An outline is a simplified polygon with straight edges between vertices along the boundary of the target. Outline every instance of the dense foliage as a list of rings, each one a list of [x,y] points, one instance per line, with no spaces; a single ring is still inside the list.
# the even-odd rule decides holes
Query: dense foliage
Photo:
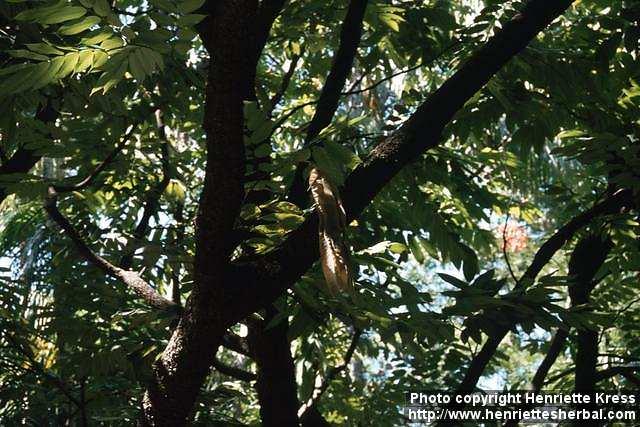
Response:
[[[180,425],[188,415],[196,425],[241,424],[287,425],[300,415],[303,425],[400,425],[405,392],[418,389],[619,389],[639,386],[640,256],[637,200],[640,189],[640,4],[633,1],[541,1],[347,1],[6,0],[0,8],[0,425],[127,425],[137,420],[154,425]],[[305,185],[311,165],[319,168],[342,193],[348,218],[344,241],[350,249],[355,292],[334,294],[327,289],[318,258],[317,219]],[[536,376],[543,359],[551,364]]]

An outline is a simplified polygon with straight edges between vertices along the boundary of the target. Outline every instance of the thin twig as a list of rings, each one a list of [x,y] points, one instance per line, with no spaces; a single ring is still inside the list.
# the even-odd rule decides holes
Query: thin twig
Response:
[[[298,64],[301,58],[302,58],[303,52],[299,53],[301,54],[294,55],[288,68],[283,77],[280,88],[273,96],[270,101],[270,109],[268,113],[269,118],[272,115],[273,111],[284,95],[288,88],[295,72]]]
[[[159,139],[161,143],[161,152],[162,176],[159,182],[148,193],[143,210],[143,214],[133,232],[133,245],[129,244],[125,247],[124,252],[119,264],[121,268],[128,269],[132,267],[135,249],[134,244],[144,238],[148,230],[150,220],[157,212],[162,194],[169,183],[171,178],[170,173],[169,150],[169,142],[166,134],[162,111],[158,108],[155,112],[156,124]]]
[[[397,72],[385,77],[369,86],[365,88],[356,90],[350,90],[346,92],[342,92],[341,95],[352,95],[361,93],[369,91],[375,88],[383,83],[403,74],[408,73],[422,67],[432,64],[440,59],[455,47],[461,43],[458,39],[445,48],[434,57],[427,62],[422,62],[416,65]]]
[[[130,139],[137,126],[133,124],[121,140],[107,156],[90,174],[81,181],[73,185],[53,185],[54,189],[59,193],[75,191],[81,190],[89,186],[93,181],[115,158],[119,154]]]
[[[509,222],[510,215],[508,212],[507,214],[503,231],[503,239],[502,252],[510,274],[516,284],[518,280],[514,273],[506,250],[507,244],[506,235],[508,222]]]

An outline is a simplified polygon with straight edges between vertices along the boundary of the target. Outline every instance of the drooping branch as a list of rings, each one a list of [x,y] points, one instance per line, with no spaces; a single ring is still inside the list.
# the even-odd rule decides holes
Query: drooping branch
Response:
[[[37,361],[33,353],[30,348],[26,348],[8,332],[4,336],[12,347],[27,359],[28,365],[34,373],[41,375],[44,379],[55,387],[60,390],[61,393],[67,397],[67,399],[79,408],[83,407],[82,403],[71,391],[67,383],[62,379],[57,376],[49,373],[41,363]]]
[[[636,366],[616,366],[614,367],[610,367],[597,372],[595,379],[597,383],[598,382],[606,380],[618,375],[622,376],[632,383],[638,387],[640,387],[640,377],[636,374],[640,369],[640,367]]]
[[[379,80],[364,88],[358,89],[351,88],[347,91],[340,94],[344,96],[353,95],[363,93],[374,89],[386,82],[401,75],[414,71],[427,65],[426,63],[422,62],[418,64],[396,72]],[[450,52],[456,47],[460,45],[460,41],[455,41],[443,49],[427,62],[430,64],[434,63]]]
[[[78,183],[71,185],[55,185],[53,186],[57,193],[76,191],[82,190],[92,184],[96,177],[109,166],[120,152],[121,152],[128,142],[133,134],[134,130],[136,129],[136,125],[131,125],[126,133],[110,153],[98,165],[91,173]]]
[[[57,194],[54,188],[50,187],[48,191],[48,195],[45,199],[44,207],[51,219],[56,222],[71,240],[79,253],[86,260],[101,270],[106,274],[118,280],[131,289],[150,306],[161,310],[176,311],[178,306],[161,295],[136,272],[122,269],[112,264],[108,261],[95,253],[84,241],[76,229],[69,221],[59,210],[57,206]]]
[[[549,348],[543,360],[536,371],[532,380],[532,387],[534,391],[538,391],[542,389],[542,387],[551,368],[561,353],[565,346],[569,334],[567,329],[558,329],[553,337]]]
[[[250,356],[251,352],[246,339],[232,332],[228,332],[223,336],[221,345],[230,350],[245,356]]]
[[[516,289],[523,289],[527,283],[533,281],[544,267],[564,244],[572,238],[575,233],[588,224],[596,217],[618,213],[621,209],[634,206],[631,191],[622,189],[613,195],[572,219],[548,239],[537,251],[532,262],[516,285]],[[472,391],[476,385],[485,368],[497,350],[500,343],[512,328],[515,327],[515,323],[503,327],[487,339],[481,350],[472,360],[463,380],[457,389],[461,391]]]
[[[604,262],[611,248],[609,241],[602,241],[598,235],[591,234],[584,237],[576,244],[569,261],[569,277],[573,278],[569,291],[571,298],[571,307],[574,308],[585,303],[596,284],[594,280],[595,275]],[[538,368],[532,380],[532,389],[536,392],[540,391],[551,368],[565,347],[569,332],[569,328],[559,328],[554,335],[547,353]],[[590,364],[585,373],[578,373],[578,370],[584,368],[576,363],[576,378],[588,375],[593,376],[593,382],[587,385],[581,385],[582,391],[593,391],[596,382],[597,342],[596,342],[595,353],[591,354],[588,359],[581,362],[582,365]],[[515,427],[520,420],[516,418],[507,422],[504,427]],[[521,409],[531,409],[532,405],[526,405]],[[584,358],[585,348],[579,351]],[[585,383],[585,380],[577,380],[577,383]],[[594,338],[589,335],[589,343]],[[594,351],[592,344],[589,351]],[[578,331],[579,335],[584,332]]]
[[[562,227],[545,242],[537,251],[531,263],[520,280],[516,285],[516,289],[521,289],[529,282],[534,280],[555,254],[579,230],[588,224],[597,217],[616,213],[626,207],[632,207],[634,204],[631,192],[627,190],[621,190],[574,218]],[[515,324],[504,327],[493,336],[489,337],[479,353],[473,358],[465,376],[458,389],[463,392],[473,390],[485,368],[495,353],[501,342]]]

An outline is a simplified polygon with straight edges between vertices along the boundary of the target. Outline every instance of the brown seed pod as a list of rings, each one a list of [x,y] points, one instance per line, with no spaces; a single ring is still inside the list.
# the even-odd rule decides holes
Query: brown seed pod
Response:
[[[349,252],[343,240],[343,232],[346,226],[346,215],[338,191],[331,183],[327,176],[317,168],[313,167],[310,172],[309,179],[309,188],[319,216],[319,240],[320,258],[323,272],[329,292],[334,295],[341,291],[354,292],[349,264]]]

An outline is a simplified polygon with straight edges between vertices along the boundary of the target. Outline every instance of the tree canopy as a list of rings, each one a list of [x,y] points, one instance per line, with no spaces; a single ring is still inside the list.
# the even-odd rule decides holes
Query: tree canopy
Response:
[[[0,3],[0,415],[2,425],[263,425],[268,426],[403,425],[405,393],[418,390],[534,390],[577,391],[637,389],[640,384],[639,196],[640,188],[640,4],[635,1],[580,0],[348,1],[308,0],[8,0]]]

